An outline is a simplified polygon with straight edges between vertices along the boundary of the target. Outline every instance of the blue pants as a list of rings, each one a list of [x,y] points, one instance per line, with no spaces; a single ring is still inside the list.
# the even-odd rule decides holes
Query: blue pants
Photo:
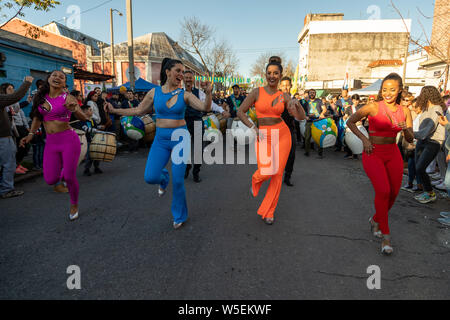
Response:
[[[156,128],[156,134],[148,156],[145,172],[145,181],[149,184],[158,184],[162,189],[166,189],[170,180],[169,172],[165,168],[170,158],[172,159],[172,179],[173,189],[172,212],[175,223],[181,223],[186,221],[188,215],[185,191],[184,182],[184,176],[186,168],[187,160],[190,156],[190,135],[186,126],[176,128]],[[174,140],[171,139],[174,132]]]
[[[0,140],[0,196],[14,190],[14,176],[16,168],[16,151],[17,151],[15,143],[12,137],[1,137]]]
[[[416,168],[415,155],[413,154],[412,156],[408,158],[408,183],[412,185],[414,181],[415,179],[417,183],[418,184],[422,184],[420,178],[417,174],[416,172]]]
[[[32,145],[33,149],[33,163],[34,167],[38,168],[42,168],[43,166],[43,156],[45,144],[43,143],[37,143]]]
[[[450,197],[450,162],[447,167],[446,175],[445,176],[445,180],[444,182],[447,189],[448,194]]]

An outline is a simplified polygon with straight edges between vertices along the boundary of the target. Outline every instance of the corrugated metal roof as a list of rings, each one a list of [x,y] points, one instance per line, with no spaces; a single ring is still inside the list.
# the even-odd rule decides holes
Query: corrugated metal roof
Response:
[[[75,30],[69,28],[64,25],[57,22],[51,22],[50,24],[43,26],[43,29],[56,33],[71,39],[78,42],[82,43],[93,48],[94,55],[100,55],[100,49],[98,43],[102,41],[96,39]]]
[[[188,52],[184,49],[175,41],[168,36],[163,32],[158,32],[156,33],[151,33],[134,39],[134,52],[135,58],[144,57],[162,59],[166,57],[180,60],[184,62],[188,62],[200,71],[200,70],[204,70],[203,65],[198,61]],[[123,56],[128,56],[128,42],[124,42],[114,46],[114,52],[116,57]],[[105,57],[110,55],[110,48],[106,48],[104,52]]]

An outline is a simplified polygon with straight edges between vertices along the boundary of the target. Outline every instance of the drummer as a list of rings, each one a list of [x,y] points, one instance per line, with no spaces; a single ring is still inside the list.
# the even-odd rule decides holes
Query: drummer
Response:
[[[351,105],[352,105],[352,100],[350,96],[348,94],[348,89],[344,87],[341,92],[341,97],[336,101],[337,111],[337,119],[335,119],[336,123],[338,127],[338,138],[336,142],[335,149],[336,153],[341,151],[343,146],[342,141],[342,137],[345,133],[345,125],[341,123],[340,119],[343,119],[343,117],[345,113],[346,108]]]
[[[232,88],[233,92],[233,94],[226,99],[225,103],[229,106],[231,115],[231,117],[227,122],[227,129],[231,129],[233,121],[233,119],[237,117],[237,112],[240,106],[245,99],[245,96],[241,95],[241,91],[239,85],[235,84]]]
[[[351,98],[352,104],[346,107],[345,111],[344,120],[345,121],[346,121],[355,113],[364,106],[361,102],[360,96],[358,94],[354,94]],[[350,159],[359,160],[359,159],[358,155],[353,154],[349,147],[345,145],[344,150],[345,150],[347,154],[345,155],[344,159],[348,160]],[[362,122],[361,121],[356,124],[358,126],[362,126]]]
[[[202,124],[202,139],[204,132],[203,121],[202,116],[203,118],[204,113],[193,108],[188,105],[186,108],[185,117],[186,122],[188,130],[191,136],[192,143],[195,141],[194,136],[194,127],[195,121],[200,121]],[[203,102],[206,100],[206,95],[204,91],[200,90],[194,86],[194,76],[191,70],[185,70],[184,73],[184,79],[185,91],[194,94],[197,98]],[[225,118],[229,118],[230,114],[217,104],[213,102],[211,104],[213,112],[221,113]],[[193,178],[194,182],[199,183],[203,180],[199,176],[201,164],[194,164],[193,174]],[[187,164],[184,178],[187,179],[191,170],[192,166],[191,164]]]
[[[307,113],[306,111],[307,117],[307,122],[305,128],[305,156],[309,157],[311,146],[311,136],[312,138],[311,131],[313,122],[317,120],[324,119],[326,114],[327,110],[322,104],[322,100],[316,97],[316,90],[312,89],[308,91],[307,106],[306,104]],[[318,158],[321,159],[323,158],[323,149],[318,145]]]
[[[88,145],[88,150],[89,150],[92,139],[96,132],[101,131],[98,130],[98,126],[93,119],[93,111],[89,105],[82,105],[81,108],[82,112],[84,113],[88,120],[86,121],[82,121],[72,124],[73,128],[81,130],[85,132]],[[101,174],[104,172],[100,168],[100,161],[96,160],[91,160],[89,151],[86,154],[84,176],[91,176],[90,168],[94,165],[94,174]]]

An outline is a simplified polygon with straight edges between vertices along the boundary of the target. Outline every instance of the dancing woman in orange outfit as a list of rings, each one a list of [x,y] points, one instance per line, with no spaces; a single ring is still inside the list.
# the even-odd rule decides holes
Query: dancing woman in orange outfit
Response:
[[[292,140],[290,130],[281,117],[282,112],[288,107],[288,112],[298,120],[302,120],[306,119],[305,113],[298,100],[294,99],[278,90],[278,85],[282,76],[283,69],[279,59],[271,60],[266,69],[267,86],[254,89],[243,102],[237,114],[241,121],[247,126],[255,130],[257,136],[256,143],[256,149],[258,169],[254,174],[252,178],[252,193],[255,198],[258,194],[262,183],[270,179],[270,184],[265,197],[258,211],[265,223],[271,225],[274,220],[274,214],[278,201],[281,189],[284,170],[290,153]],[[258,120],[259,129],[249,120],[246,114],[249,109],[254,103]]]

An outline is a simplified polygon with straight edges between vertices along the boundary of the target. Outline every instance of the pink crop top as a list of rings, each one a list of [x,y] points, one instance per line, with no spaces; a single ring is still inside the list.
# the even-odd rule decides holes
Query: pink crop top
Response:
[[[56,98],[52,98],[47,94],[45,98],[46,102],[50,105],[50,111],[47,111],[42,105],[38,107],[39,112],[41,113],[45,122],[52,121],[70,122],[71,115],[71,111],[70,111],[63,105],[66,103],[67,93],[64,93]]]
[[[403,111],[403,107],[397,104],[397,111],[395,112],[390,111],[383,101],[379,101],[378,104],[378,111],[377,115],[373,117],[371,116],[368,117],[369,123],[369,131],[370,135],[382,137],[396,137],[398,133],[403,129],[397,126],[398,123],[407,121],[405,115]]]

